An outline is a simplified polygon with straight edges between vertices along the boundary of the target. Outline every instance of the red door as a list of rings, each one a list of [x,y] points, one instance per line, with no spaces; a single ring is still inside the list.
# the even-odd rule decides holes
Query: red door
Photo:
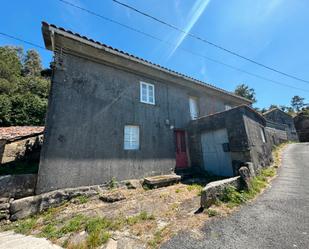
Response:
[[[181,130],[176,130],[175,133],[176,152],[176,168],[184,168],[188,167],[188,160],[186,146],[186,142],[185,131]]]

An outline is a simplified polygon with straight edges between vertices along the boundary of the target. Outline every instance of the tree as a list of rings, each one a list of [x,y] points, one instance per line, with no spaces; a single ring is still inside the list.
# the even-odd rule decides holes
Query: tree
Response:
[[[16,81],[16,78],[20,75],[22,66],[20,59],[20,55],[19,53],[20,49],[11,47],[9,46],[3,46],[5,47],[0,47],[0,79],[4,79],[10,82],[15,81]]]
[[[237,86],[234,92],[236,95],[246,98],[250,100],[254,103],[257,101],[255,97],[256,95],[255,90],[252,88],[248,88],[250,87],[244,84],[241,84]]]
[[[42,77],[41,73],[42,69],[40,55],[34,50],[27,51],[26,56],[24,56],[23,49],[19,47],[3,46],[5,47],[0,47],[0,126],[23,125],[43,125],[44,123],[50,84],[50,74],[48,74],[49,70],[45,69]]]
[[[42,68],[40,56],[37,51],[33,50],[28,50],[25,57],[23,68],[23,74],[26,76],[40,76],[40,74],[42,70]]]
[[[304,101],[305,99],[297,95],[293,97],[291,101],[291,105],[295,111],[299,112],[301,109],[301,108],[305,106]]]

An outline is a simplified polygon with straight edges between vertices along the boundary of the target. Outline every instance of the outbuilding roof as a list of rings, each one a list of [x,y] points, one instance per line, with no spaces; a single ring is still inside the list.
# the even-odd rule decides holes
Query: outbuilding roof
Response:
[[[28,137],[35,136],[42,134],[43,134],[44,128],[44,126],[12,126],[10,127],[0,127],[0,140],[14,141],[17,140]]]
[[[180,77],[194,84],[200,85],[205,87],[230,96],[238,99],[247,104],[252,104],[252,101],[245,98],[237,95],[233,93],[217,87],[208,83],[195,79],[191,77],[151,62],[118,49],[114,48],[103,43],[99,42],[87,37],[55,25],[53,24],[49,24],[46,22],[42,22],[42,30],[45,44],[46,48],[50,50],[54,50],[53,44],[52,37],[55,33],[59,35],[64,36],[68,38],[73,39],[85,44],[105,51],[113,54],[117,56],[125,57],[125,58],[142,64],[147,66],[164,72],[177,77]]]

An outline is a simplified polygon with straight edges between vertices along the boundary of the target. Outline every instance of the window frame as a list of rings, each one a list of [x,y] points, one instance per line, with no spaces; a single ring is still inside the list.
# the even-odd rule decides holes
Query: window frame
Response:
[[[195,120],[198,119],[199,115],[199,99],[198,97],[190,96],[189,97],[189,108],[190,118],[191,120]],[[191,111],[191,100],[195,102],[196,112],[196,117],[192,115],[194,114]]]
[[[267,142],[266,137],[265,131],[264,127],[260,127],[260,132],[263,144],[264,143],[266,143]]]
[[[129,151],[139,150],[140,148],[140,127],[141,126],[132,124],[128,124],[124,126],[123,147],[124,150]],[[126,145],[128,145],[126,137],[126,132],[128,128],[134,128],[132,127],[137,128],[137,134],[135,134],[136,138],[136,139],[132,139],[134,136],[131,134],[130,133],[129,146]],[[137,145],[134,146],[134,140],[136,140]]]
[[[141,81],[140,82],[140,102],[143,103],[153,105],[155,105],[156,101],[155,100],[155,85],[153,84]],[[146,86],[146,100],[143,99],[143,86]],[[149,87],[152,87],[152,95],[151,97],[150,94]],[[150,98],[152,97],[153,101],[151,103]]]

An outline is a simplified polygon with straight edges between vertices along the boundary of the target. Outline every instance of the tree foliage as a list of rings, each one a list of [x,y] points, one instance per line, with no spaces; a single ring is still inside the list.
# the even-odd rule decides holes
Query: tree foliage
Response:
[[[256,99],[256,94],[254,89],[244,84],[241,84],[237,86],[234,92],[237,95],[245,98],[251,100],[254,104],[257,100]]]
[[[47,106],[47,100],[50,83],[50,78],[41,76],[42,67],[40,55],[34,50],[28,50],[25,56],[22,48],[6,46],[0,48],[0,126],[21,125],[43,125]]]
[[[294,95],[291,101],[291,105],[295,111],[299,112],[301,109],[301,108],[305,106],[304,101],[305,99],[297,95],[295,97]]]

